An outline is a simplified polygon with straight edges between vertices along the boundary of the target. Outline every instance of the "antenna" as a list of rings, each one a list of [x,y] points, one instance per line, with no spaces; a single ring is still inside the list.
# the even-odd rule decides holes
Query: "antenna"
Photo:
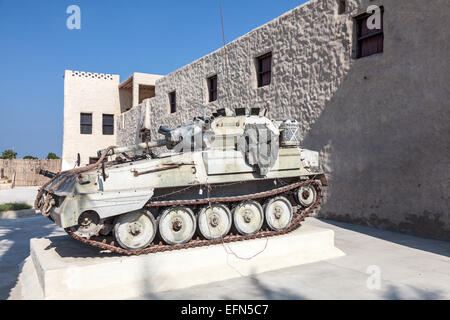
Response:
[[[224,78],[225,82],[227,85],[228,87],[228,61],[226,43],[225,36],[223,19],[223,15],[222,6],[220,2],[219,1],[219,5],[221,22],[222,35],[224,54]],[[225,95],[226,102],[228,102],[228,95],[226,92]],[[227,103],[226,103],[225,107],[229,107]]]

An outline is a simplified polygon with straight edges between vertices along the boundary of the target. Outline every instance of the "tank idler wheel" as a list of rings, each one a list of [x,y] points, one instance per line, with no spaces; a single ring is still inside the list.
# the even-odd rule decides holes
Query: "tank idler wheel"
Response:
[[[229,232],[231,228],[232,224],[232,220],[231,213],[227,206],[220,204],[214,204],[210,206],[206,206],[200,210],[198,217],[198,224],[199,230],[201,235],[208,240],[215,240],[220,239],[226,236]]]
[[[190,241],[195,233],[196,227],[196,219],[193,212],[190,208],[181,206],[182,207],[172,207],[164,210],[160,218],[159,223],[159,232],[161,237],[167,244],[171,245],[175,245],[184,244]]]
[[[155,219],[151,213],[145,210],[138,210],[140,211],[131,212],[117,217],[114,223],[114,228],[113,230],[114,236],[118,244],[124,249],[132,251],[139,251],[149,246],[154,239],[157,231],[157,225]]]
[[[72,232],[73,232],[78,236],[84,238],[89,238],[98,234],[101,230],[102,225],[100,218],[96,212],[92,211],[86,211],[81,214],[78,219],[78,225],[74,227],[71,227]]]
[[[255,201],[249,200],[251,201],[245,201],[241,203],[233,209],[232,213],[233,215],[234,225],[237,231],[242,235],[252,235],[257,233],[261,228],[263,224],[264,220],[264,216],[263,209],[259,203]]]
[[[283,196],[279,196],[268,200],[264,205],[265,218],[267,224],[272,230],[277,231],[283,230],[289,227],[291,223],[293,216],[293,209],[291,204],[289,200]]]
[[[304,208],[308,208],[315,204],[315,203],[317,199],[317,191],[314,186],[315,185],[309,184],[307,184],[300,187],[295,194],[296,201]]]

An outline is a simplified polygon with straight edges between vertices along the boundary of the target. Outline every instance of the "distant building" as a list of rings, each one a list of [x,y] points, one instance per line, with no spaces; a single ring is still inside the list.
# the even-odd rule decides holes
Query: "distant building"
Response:
[[[237,39],[218,50],[187,65],[163,78],[149,76],[150,82],[140,83],[136,76],[120,85],[116,75],[110,80],[91,79],[85,74],[78,83],[72,73],[66,74],[65,123],[63,161],[66,167],[72,166],[77,152],[81,152],[84,163],[98,150],[111,144],[126,145],[139,141],[138,133],[143,119],[150,119],[153,139],[158,137],[157,130],[160,125],[175,126],[190,121],[194,116],[211,112],[221,107],[269,107],[271,117],[279,119],[297,119],[302,125],[303,147],[321,151],[322,162],[330,181],[320,216],[450,240],[450,173],[449,169],[450,101],[449,39],[450,17],[448,0],[311,0]],[[93,113],[93,135],[80,135],[81,113]],[[102,136],[102,114],[115,114],[114,136]],[[379,21],[379,28],[371,28]],[[366,13],[370,5],[374,10]]]
[[[62,169],[66,170],[74,167],[79,152],[82,166],[96,160],[97,151],[116,144],[118,130],[116,125],[119,115],[123,112],[129,111],[132,107],[140,104],[145,99],[155,97],[155,81],[162,76],[135,73],[121,84],[118,75],[103,74],[66,70],[64,77],[64,127],[62,161]]]

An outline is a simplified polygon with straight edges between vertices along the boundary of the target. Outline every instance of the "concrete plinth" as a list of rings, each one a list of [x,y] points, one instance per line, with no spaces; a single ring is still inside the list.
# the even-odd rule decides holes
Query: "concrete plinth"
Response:
[[[343,256],[345,254],[334,246],[334,231],[310,226],[304,226],[296,231],[286,235],[267,239],[260,239],[243,242],[153,254],[136,257],[127,257],[99,252],[65,236],[46,239],[30,239],[31,257],[25,264],[20,280],[21,284],[22,298],[27,299],[125,299],[155,293],[174,290],[238,277],[251,275]]]

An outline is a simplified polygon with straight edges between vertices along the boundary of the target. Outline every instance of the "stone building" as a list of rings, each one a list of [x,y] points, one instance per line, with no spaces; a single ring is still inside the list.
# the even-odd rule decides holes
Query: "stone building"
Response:
[[[152,122],[152,138],[158,137],[156,130],[161,125],[176,126],[200,114],[209,113],[220,107],[268,107],[272,118],[298,120],[302,125],[303,147],[320,151],[323,165],[331,182],[319,215],[324,217],[370,225],[413,234],[450,240],[450,141],[450,88],[449,51],[450,10],[448,0],[312,0],[229,43],[225,47],[195,61],[168,75],[154,81],[154,96],[147,99],[118,99],[118,89],[112,90],[108,99],[132,100],[132,108],[117,108],[115,140],[116,145],[134,144],[138,139],[138,132],[143,119]],[[128,89],[126,82],[122,87]]]

